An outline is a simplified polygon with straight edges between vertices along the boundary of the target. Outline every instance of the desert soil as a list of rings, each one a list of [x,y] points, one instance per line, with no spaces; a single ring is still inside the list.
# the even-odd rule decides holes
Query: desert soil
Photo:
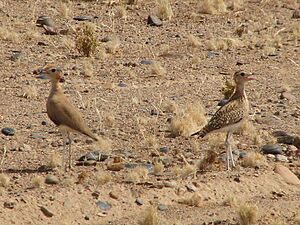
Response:
[[[211,14],[201,14],[201,1],[170,1],[174,15],[160,27],[147,25],[147,16],[159,12],[155,1],[140,1],[135,5],[128,5],[124,17],[120,16],[121,3],[98,1],[26,1],[0,1],[0,65],[0,128],[10,127],[15,129],[15,136],[0,135],[1,156],[7,150],[2,166],[3,174],[0,202],[0,224],[101,224],[126,225],[139,224],[152,206],[156,211],[158,203],[165,205],[166,209],[157,210],[158,222],[148,224],[182,224],[186,225],[207,224],[240,224],[238,213],[240,206],[247,203],[257,207],[256,224],[297,224],[296,219],[300,214],[300,191],[299,186],[289,184],[278,174],[273,171],[276,164],[282,164],[299,176],[300,160],[295,151],[288,156],[288,162],[278,162],[272,157],[263,156],[266,162],[253,168],[243,166],[243,159],[238,159],[238,167],[227,172],[222,157],[225,149],[219,136],[212,135],[201,140],[194,137],[170,137],[169,122],[189,105],[201,104],[205,110],[207,119],[216,110],[218,101],[223,98],[222,89],[226,80],[230,81],[234,72],[241,69],[255,74],[257,81],[248,83],[246,91],[250,102],[250,120],[255,129],[234,135],[235,147],[247,154],[254,151],[259,152],[264,144],[277,142],[271,135],[273,131],[281,130],[293,135],[300,135],[300,66],[299,55],[300,21],[291,17],[298,4],[292,1],[245,1],[241,7],[229,7],[226,12]],[[93,130],[110,141],[110,148],[102,144],[101,148],[82,135],[73,133],[73,170],[66,172],[62,167],[50,168],[64,155],[62,137],[53,123],[48,119],[45,106],[50,87],[49,81],[37,79],[33,71],[51,62],[63,68],[65,81],[63,85],[66,93],[83,114],[85,120]],[[83,26],[84,22],[74,20],[73,16],[97,16],[89,23],[94,25],[99,47],[92,58],[82,57],[75,48],[76,29]],[[87,152],[99,150],[109,155],[109,159],[92,166],[75,166],[75,160]],[[46,35],[43,28],[36,26],[36,19],[44,14],[52,18],[58,30],[69,29],[70,34]],[[186,173],[189,167],[193,169],[211,148],[218,154],[216,161],[195,175]],[[159,61],[167,73],[157,74],[152,72],[152,66],[141,64],[141,60]],[[115,52],[105,52],[111,43],[101,42],[104,37],[117,37],[120,43]],[[143,169],[122,168],[119,172],[107,169],[113,160]],[[164,168],[156,174],[145,170],[145,164],[152,165],[162,161]],[[222,38],[230,38],[226,46],[213,48],[211,44]],[[58,178],[58,184],[45,184],[44,180],[50,173]],[[241,24],[245,24],[247,28],[240,38],[235,31]],[[110,210],[102,210],[97,204],[101,200],[111,205]],[[194,206],[179,203],[191,197],[197,200]],[[54,214],[46,216],[41,210],[42,205]],[[160,147],[167,147],[169,151],[160,153]],[[189,34],[200,42],[191,42]],[[292,146],[280,144],[287,151]],[[142,202],[141,206],[136,203],[137,198]],[[167,106],[172,103],[174,110]],[[10,179],[6,184],[5,175]],[[193,190],[186,189],[189,184]],[[84,68],[88,64],[93,68]],[[105,183],[105,176],[110,180]]]

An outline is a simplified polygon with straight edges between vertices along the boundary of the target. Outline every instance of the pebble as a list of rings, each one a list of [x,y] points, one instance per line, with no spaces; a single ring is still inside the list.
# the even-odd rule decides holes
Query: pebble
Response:
[[[10,56],[10,60],[15,62],[18,61],[22,58],[23,54],[21,51],[12,51],[12,55]]]
[[[111,209],[111,205],[108,203],[104,201],[97,201],[96,203],[98,207],[102,210],[107,211]]]
[[[118,86],[121,87],[127,87],[127,84],[122,81],[119,81]]]
[[[40,208],[44,215],[48,217],[50,217],[54,216],[54,213],[50,210],[44,206],[41,206]]]
[[[1,131],[4,135],[9,136],[13,136],[15,133],[15,129],[8,127],[6,127],[1,130]]]
[[[85,215],[84,219],[86,220],[90,220],[90,216],[89,215]]]
[[[188,184],[186,185],[185,185],[188,191],[192,192],[196,192],[197,191],[197,187],[196,187],[192,184]]]
[[[276,155],[276,160],[282,162],[288,162],[289,161],[287,157],[283,155],[279,154]]]
[[[147,20],[147,24],[151,26],[162,26],[163,24],[163,23],[157,16],[153,15],[149,15]]]
[[[159,150],[160,152],[165,153],[169,152],[169,148],[165,146],[166,147],[161,147]]]
[[[292,18],[299,19],[300,17],[300,10],[298,9],[296,9],[293,13]]]
[[[96,17],[90,16],[75,16],[73,19],[77,21],[91,21]]]
[[[15,202],[9,201],[5,202],[4,203],[4,208],[13,209],[15,206]]]
[[[109,155],[101,153],[100,151],[91,151],[93,152],[89,152],[79,158],[78,161],[91,161],[89,160],[102,162],[105,161],[108,157]]]
[[[291,173],[290,169],[282,165],[278,165],[278,163],[275,167],[274,171],[280,175],[285,181],[286,183],[300,186],[300,181],[298,177],[292,172]]]
[[[109,195],[110,197],[116,200],[120,198],[119,197],[118,194],[112,191],[109,193]]]
[[[292,135],[287,134],[285,131],[275,131],[274,133],[273,131],[273,136],[275,136],[276,137],[278,142],[281,143],[291,145],[294,143],[295,139]]]
[[[166,211],[168,209],[167,205],[163,204],[159,204],[158,206],[158,210],[162,211]]]
[[[275,155],[271,154],[267,154],[267,158],[274,159],[275,159]]]
[[[217,56],[220,56],[221,54],[222,53],[211,51],[210,50],[207,54],[208,59],[209,58],[213,58]]]
[[[280,145],[274,144],[266,144],[268,145],[264,145],[262,148],[262,152],[265,154],[274,154],[274,155],[278,154],[282,154],[282,147]]]
[[[41,124],[43,125],[47,125],[47,121],[42,121]]]
[[[280,99],[283,99],[292,100],[290,101],[295,100],[295,96],[288,92],[282,92],[280,96]]]
[[[45,179],[45,183],[48,184],[58,184],[59,182],[58,178],[56,176],[52,175],[47,175],[47,177]]]
[[[155,172],[154,171],[154,165],[150,163],[146,163],[142,165],[145,167],[146,167],[146,170],[147,168],[149,173]]]
[[[140,64],[145,65],[151,65],[153,62],[150,60],[142,60],[141,59]]]
[[[239,154],[239,158],[245,158],[247,155],[247,153],[245,152],[240,152]]]
[[[37,25],[42,26],[46,25],[47,26],[51,27],[55,27],[55,25],[53,21],[50,17],[46,16],[39,16],[36,22]]]
[[[143,205],[144,203],[144,201],[142,199],[138,198],[137,198],[135,202],[137,205]]]

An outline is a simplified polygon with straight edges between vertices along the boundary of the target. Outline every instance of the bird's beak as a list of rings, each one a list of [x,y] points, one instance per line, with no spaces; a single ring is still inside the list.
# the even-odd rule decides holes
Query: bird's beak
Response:
[[[247,81],[256,80],[257,80],[255,76],[251,73],[248,75],[247,76],[246,80],[247,78]]]

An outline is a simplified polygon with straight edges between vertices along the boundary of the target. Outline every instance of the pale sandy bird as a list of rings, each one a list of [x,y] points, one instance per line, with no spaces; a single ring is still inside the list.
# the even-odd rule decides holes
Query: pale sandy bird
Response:
[[[256,79],[243,71],[239,71],[234,74],[235,89],[232,95],[229,99],[227,103],[220,108],[218,110],[212,117],[208,123],[208,124],[204,126],[201,130],[191,135],[198,135],[202,138],[209,133],[218,132],[227,132],[225,143],[226,148],[227,160],[227,169],[230,170],[230,161],[233,167],[235,167],[234,159],[232,153],[231,141],[233,132],[239,128],[243,122],[247,119],[249,111],[249,103],[245,91],[245,82]]]
[[[82,116],[80,112],[68,99],[64,94],[63,89],[60,82],[63,78],[61,68],[54,65],[50,65],[41,70],[41,74],[37,77],[42,78],[49,78],[51,81],[51,89],[50,94],[48,98],[46,106],[48,115],[51,120],[58,126],[64,140],[64,150],[66,150],[66,145],[68,140],[69,146],[69,168],[71,168],[71,143],[70,132],[77,132],[85,135],[97,141],[99,140],[98,136],[92,132],[84,121]]]

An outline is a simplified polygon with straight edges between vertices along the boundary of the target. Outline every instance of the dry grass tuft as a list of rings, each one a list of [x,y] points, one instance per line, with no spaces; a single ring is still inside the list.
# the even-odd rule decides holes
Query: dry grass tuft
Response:
[[[149,207],[146,212],[145,214],[145,218],[140,221],[139,224],[140,225],[162,225],[162,223],[158,215],[157,210],[153,207]]]
[[[157,15],[160,19],[165,20],[171,20],[171,18],[172,18],[174,14],[170,3],[169,0],[157,0],[158,7],[158,11]]]
[[[258,209],[257,206],[248,204],[243,204],[245,205],[241,205],[238,210],[239,221],[241,225],[252,225],[256,224],[257,218],[257,213]]]
[[[98,148],[105,152],[107,152],[111,151],[112,147],[112,141],[107,137],[100,137],[98,141],[95,144]]]
[[[159,148],[159,144],[157,139],[155,135],[150,134],[148,135],[147,135],[146,139],[147,147],[151,149],[157,149]]]
[[[114,38],[113,36],[109,42],[107,42],[106,49],[107,53],[114,54],[119,50],[121,43],[118,37],[116,36],[114,36]]]
[[[0,175],[0,187],[4,187],[2,188],[8,187],[10,179],[6,174],[2,173]]]
[[[68,178],[63,179],[61,183],[62,183],[62,186],[67,187],[73,187],[73,186],[75,183],[75,179],[72,177],[66,177]]]
[[[38,188],[42,187],[42,186],[44,183],[44,178],[40,176],[36,176],[32,178],[31,183],[31,187],[34,188]]]
[[[151,68],[151,73],[159,77],[165,77],[166,73],[167,73],[166,69],[162,66],[160,62],[156,61],[154,61],[151,65],[150,70]]]
[[[103,118],[103,122],[105,126],[113,127],[115,123],[115,116],[111,113],[113,112],[106,112],[105,114],[104,112]]]
[[[201,43],[199,39],[193,35],[192,34],[188,34],[187,38],[188,40],[188,45],[194,48],[198,48],[201,47]]]
[[[231,81],[226,80],[224,86],[222,88],[222,94],[224,95],[224,99],[229,99],[233,93],[235,88],[235,85],[230,82]]]
[[[253,168],[263,166],[267,164],[265,156],[257,152],[248,152],[244,159],[243,158],[242,165],[245,167],[251,167]]]
[[[96,52],[97,44],[97,35],[96,35],[94,26],[90,24],[86,24],[80,28],[77,32],[76,34],[76,38],[75,42],[76,48],[80,54],[84,55],[82,56],[90,57]]]
[[[237,207],[238,205],[237,201],[235,197],[229,197],[223,201],[222,205],[224,206]]]
[[[225,12],[227,11],[226,7],[227,8],[225,3],[224,0],[203,0],[201,5],[200,8],[200,13],[209,14],[216,14]]]
[[[170,129],[172,136],[177,137],[175,136],[180,136],[189,137],[192,133],[196,131],[206,123],[206,119],[202,105],[198,103],[194,103],[187,106],[187,108],[180,114],[171,120]]]
[[[37,88],[35,86],[31,85],[29,86],[27,86],[23,88],[23,92],[22,97],[29,99],[33,99],[37,97],[38,95]]]
[[[182,199],[178,200],[178,203],[183,204],[194,207],[199,207],[202,199],[200,195],[197,193],[195,193],[189,197]]]
[[[83,73],[85,77],[92,77],[93,75],[93,64],[92,60],[87,60],[89,59],[83,61]]]
[[[235,11],[244,9],[245,5],[245,0],[232,0],[227,3],[228,5],[228,7],[227,8],[231,10],[234,10]]]
[[[142,182],[142,181],[147,179],[148,175],[148,169],[147,169],[143,167],[138,167],[136,168],[135,168],[126,174],[125,178],[125,182],[131,183],[135,183],[134,184]]]
[[[58,167],[62,166],[62,160],[59,154],[54,153],[53,152],[50,156],[48,163],[47,167],[48,165],[48,167],[53,169]]]
[[[195,175],[197,171],[197,167],[195,165],[187,164],[180,170],[180,177],[182,178],[186,178],[192,175],[195,176]]]
[[[176,113],[178,110],[178,105],[175,101],[171,100],[169,100],[163,103],[163,111],[169,113]]]
[[[127,17],[126,5],[125,7],[125,5],[122,5],[118,6],[115,8],[116,10],[115,16],[118,18],[122,18],[123,19]]]
[[[226,134],[224,133],[211,133],[213,134],[208,135],[208,142],[211,149],[219,149],[224,147],[224,143]]]
[[[111,181],[112,181],[112,177],[110,173],[108,172],[100,172],[95,175],[96,185],[99,186],[103,185]]]
[[[71,9],[69,8],[71,8],[68,4],[70,3],[61,2],[59,6],[59,9],[58,10],[61,16],[66,19],[70,18],[71,14]]]
[[[212,150],[208,150],[206,153],[205,157],[199,162],[198,167],[201,171],[202,170],[206,169],[215,162],[217,158],[217,154],[216,152]]]
[[[241,40],[233,38],[221,38],[217,39],[213,39],[208,41],[207,44],[207,50],[214,51],[220,51],[233,50],[244,46],[243,42]]]
[[[19,43],[20,41],[20,35],[12,30],[9,29],[5,27],[0,27],[0,39],[2,40],[9,41],[13,43]]]

